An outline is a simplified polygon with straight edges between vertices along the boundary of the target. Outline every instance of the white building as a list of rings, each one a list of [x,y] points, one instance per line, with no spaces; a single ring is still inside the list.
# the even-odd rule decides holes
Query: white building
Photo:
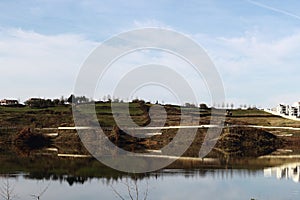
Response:
[[[296,117],[300,118],[300,102],[296,102],[298,103],[294,103],[292,106],[283,104],[279,104],[276,108],[276,113],[278,113],[278,114],[287,116],[292,117]]]
[[[1,100],[0,101],[0,105],[16,105],[20,103],[16,100],[12,100],[5,99]]]
[[[288,106],[283,104],[279,104],[276,108],[276,112],[280,114],[287,115],[288,113]]]
[[[291,106],[290,108],[289,106],[289,116],[296,117],[298,117],[298,113],[299,111],[297,107],[295,107]]]
[[[298,114],[297,112],[297,117],[299,117],[300,119],[300,102],[297,102],[292,105],[296,108],[297,108]]]

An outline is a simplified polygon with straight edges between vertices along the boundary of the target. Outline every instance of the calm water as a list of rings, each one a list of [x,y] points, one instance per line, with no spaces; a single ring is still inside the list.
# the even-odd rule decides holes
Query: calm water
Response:
[[[106,200],[131,199],[130,194],[136,200],[197,200],[202,199],[221,200],[300,200],[300,156],[298,150],[281,151],[277,154],[256,158],[232,158],[212,152],[210,163],[190,161],[176,162],[166,169],[147,174],[127,174],[110,169],[96,160],[89,158],[71,158],[59,157],[57,152],[70,153],[78,153],[76,147],[70,152],[73,146],[64,146],[55,151],[43,150],[34,151],[12,146],[0,146],[0,200],[5,195],[3,191],[8,188],[15,199],[34,199],[49,200],[57,199],[70,200],[79,200],[83,199],[90,200]]]
[[[107,177],[99,178],[91,177],[86,179],[80,183],[71,181],[67,178],[61,177],[61,179],[54,180],[53,175],[49,181],[49,177],[34,177],[29,174],[14,174],[9,177],[1,177],[2,188],[9,184],[13,189],[13,193],[17,195],[20,199],[34,199],[32,195],[41,195],[40,199],[46,200],[61,199],[67,200],[92,199],[122,199],[117,197],[117,193],[125,199],[130,199],[128,188],[135,200],[136,190],[139,194],[139,199],[144,199],[145,193],[147,193],[147,199],[173,200],[192,199],[208,199],[239,200],[243,199],[284,200],[300,199],[299,168],[300,164],[294,164],[286,164],[280,167],[267,168],[258,170],[240,169],[232,169],[228,170],[224,169],[194,169],[190,170],[176,169],[167,169],[136,178],[125,175],[121,177]],[[104,173],[108,173],[103,169]]]

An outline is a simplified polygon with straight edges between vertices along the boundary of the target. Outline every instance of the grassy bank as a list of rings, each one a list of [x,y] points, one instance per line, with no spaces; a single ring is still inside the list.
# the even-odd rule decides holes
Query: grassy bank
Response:
[[[6,107],[0,106],[0,136],[0,143],[9,143],[23,128],[29,128],[34,134],[37,133],[43,134],[43,128],[56,128],[62,126],[74,126],[71,105],[60,105],[58,106],[39,109],[35,108],[23,107]],[[219,142],[219,148],[226,153],[244,156],[259,156],[271,152],[284,142],[276,137],[272,138],[268,132],[262,130],[252,129],[224,129]],[[176,135],[176,129],[163,131],[161,136],[154,136],[149,139],[139,139],[129,138],[127,134],[119,131],[113,131],[116,123],[112,114],[112,107],[110,102],[99,102],[95,104],[98,121],[109,137],[115,144],[125,149],[134,149],[133,146],[139,143],[137,150],[140,151],[144,149],[159,149],[169,143]],[[249,124],[253,125],[274,126],[287,126],[300,127],[299,122],[294,121],[275,116],[260,110],[254,109],[248,110],[229,110],[231,114],[227,116],[225,124],[240,125],[245,125]],[[180,125],[181,111],[189,111],[187,118],[195,118],[195,116],[201,116],[198,124],[202,125],[210,123],[211,108],[202,109],[191,107],[182,107],[171,105],[163,105],[168,116],[164,126],[169,126]],[[149,111],[153,105],[142,101],[136,101],[128,104],[130,116],[134,122],[141,126],[145,126],[151,122],[149,115]],[[62,144],[69,144],[68,147],[64,147],[65,150],[70,149],[75,146],[78,149],[83,149],[80,144],[80,141],[75,131],[60,131],[59,136],[51,141],[59,146]],[[197,156],[207,131],[198,129],[196,138],[190,148],[185,154],[187,156]],[[113,103],[116,110],[116,114],[121,120],[127,118],[123,109],[124,103]],[[155,119],[160,121],[160,114]],[[255,148],[262,146],[266,148]],[[185,142],[183,137],[181,142]]]
[[[23,107],[10,107],[0,106],[0,127],[4,128],[7,127],[13,127],[22,128],[27,126],[41,128],[45,127],[50,128],[56,128],[60,126],[74,126],[72,111],[72,107],[69,105],[61,105],[53,107],[39,109],[35,108],[31,108],[27,106]],[[231,124],[245,124],[269,126],[285,126],[300,127],[300,122],[287,119],[256,109],[245,110],[238,109],[234,110],[228,110],[233,114],[226,116],[226,123]],[[168,115],[166,125],[179,125],[181,110],[188,111],[190,116],[201,116],[199,124],[205,124],[209,123],[211,110],[209,108],[205,109],[182,107],[171,105],[163,105]],[[138,102],[132,102],[128,104],[131,117],[138,125],[147,125],[150,121],[148,113],[149,110],[154,104],[148,104],[142,101]],[[100,102],[95,104],[95,108],[99,122],[104,127],[113,127],[115,123],[112,113],[111,104],[110,102]],[[112,103],[117,109],[115,114],[119,116],[125,115],[122,109],[118,109],[118,107],[124,106],[124,103]]]

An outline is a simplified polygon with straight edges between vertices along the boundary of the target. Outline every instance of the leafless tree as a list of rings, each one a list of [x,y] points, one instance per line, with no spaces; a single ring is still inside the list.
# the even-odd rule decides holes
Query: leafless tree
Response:
[[[128,195],[130,199],[131,200],[147,200],[148,196],[148,182],[146,182],[146,187],[145,191],[141,194],[141,192],[138,186],[138,182],[137,178],[135,178],[129,182],[127,178],[126,181],[122,181],[122,183],[125,187],[127,189]],[[118,198],[122,200],[127,200],[127,198],[126,198],[111,185],[111,187],[113,191]]]
[[[8,179],[5,179],[7,180],[3,183],[1,188],[0,189],[0,196],[5,200],[12,200],[17,198],[17,195],[14,194],[14,187],[10,184]]]
[[[223,108],[225,108],[225,102],[223,102],[221,106]]]
[[[50,183],[44,188],[45,189],[41,191],[38,195],[34,194],[30,195],[32,197],[37,200],[40,200],[41,196],[48,190]]]

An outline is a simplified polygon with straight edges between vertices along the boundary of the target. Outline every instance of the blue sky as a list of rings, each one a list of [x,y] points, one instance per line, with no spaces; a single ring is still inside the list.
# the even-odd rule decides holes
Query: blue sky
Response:
[[[281,102],[292,103],[300,100],[299,93],[300,65],[300,2],[295,0],[282,1],[278,0],[270,1],[263,0],[255,1],[247,0],[225,1],[219,0],[205,1],[193,0],[184,2],[167,0],[146,1],[138,0],[127,1],[123,0],[81,1],[62,0],[22,1],[14,1],[2,0],[0,4],[0,65],[1,69],[0,90],[0,98],[18,98],[23,101],[32,96],[51,98],[69,95],[72,91],[75,80],[82,64],[91,52],[103,41],[118,33],[136,28],[150,27],[160,27],[173,29],[187,35],[199,43],[208,53],[222,77],[228,102],[237,104],[248,104],[260,106],[271,106]]]

